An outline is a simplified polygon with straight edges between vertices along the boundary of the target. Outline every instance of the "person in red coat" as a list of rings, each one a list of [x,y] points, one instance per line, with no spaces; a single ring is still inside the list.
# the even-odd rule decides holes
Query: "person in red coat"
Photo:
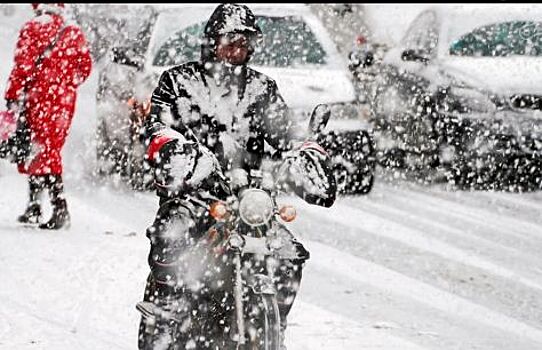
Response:
[[[63,16],[64,4],[33,3],[35,17],[26,23],[20,31],[15,51],[14,66],[11,72],[5,93],[5,98],[8,109],[25,117],[31,137],[31,154],[23,161],[18,163],[18,169],[20,173],[29,175],[30,198],[26,212],[17,219],[21,223],[40,223],[42,213],[39,198],[41,193],[47,188],[50,196],[53,212],[49,221],[39,224],[40,229],[58,229],[68,224],[70,218],[65,198],[62,177],[63,170],[61,152],[70,128],[76,105],[78,86],[84,82],[91,73],[92,61],[85,36],[79,27],[66,21]]]

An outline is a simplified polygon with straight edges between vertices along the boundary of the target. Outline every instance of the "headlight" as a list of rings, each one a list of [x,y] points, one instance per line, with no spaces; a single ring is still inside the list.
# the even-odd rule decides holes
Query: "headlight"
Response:
[[[460,113],[480,113],[484,114],[496,112],[496,106],[492,99],[497,97],[492,97],[487,93],[473,89],[465,87],[458,87],[454,86],[451,90],[449,98],[450,98],[457,103],[466,110]]]
[[[274,210],[273,202],[269,194],[263,190],[255,189],[248,189],[243,192],[239,207],[239,213],[242,220],[249,225],[254,227],[262,225],[268,222],[273,214]]]

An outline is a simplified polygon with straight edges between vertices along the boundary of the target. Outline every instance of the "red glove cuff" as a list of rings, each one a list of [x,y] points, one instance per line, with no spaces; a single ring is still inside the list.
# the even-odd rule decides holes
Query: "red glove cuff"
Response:
[[[323,147],[322,147],[317,143],[313,141],[305,141],[300,148],[300,150],[314,150],[324,155],[329,156],[328,154]]]
[[[175,139],[171,137],[164,135],[159,135],[155,137],[154,137],[151,142],[147,150],[147,156],[150,161],[153,161],[156,157],[156,156],[162,147],[162,146],[171,141]]]

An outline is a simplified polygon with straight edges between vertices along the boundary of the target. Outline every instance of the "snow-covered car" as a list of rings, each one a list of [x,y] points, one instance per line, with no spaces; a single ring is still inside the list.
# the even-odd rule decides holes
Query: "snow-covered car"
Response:
[[[281,93],[292,112],[292,116],[300,128],[307,129],[309,114],[317,104],[328,104],[332,109],[332,118],[326,130],[325,146],[332,157],[341,193],[368,193],[372,187],[375,162],[373,142],[370,134],[368,120],[363,121],[363,115],[357,103],[354,87],[346,61],[340,54],[322,24],[306,5],[265,5],[255,4],[251,7],[263,32],[263,38],[249,64],[257,70],[275,79]],[[98,165],[101,173],[120,172],[137,188],[151,182],[145,167],[143,146],[138,137],[138,130],[148,110],[151,93],[156,86],[161,73],[172,66],[199,59],[203,29],[215,6],[209,5],[178,5],[174,6],[160,6],[146,22],[136,39],[112,50],[112,61],[107,63],[100,73],[97,95],[98,127]]]
[[[450,182],[462,187],[522,190],[542,188],[542,81],[540,77],[542,66],[542,11],[530,5],[505,6],[495,5],[432,6],[421,12],[411,24],[400,45],[387,51],[379,67],[379,73],[372,85],[371,97],[372,114],[378,158],[385,165],[421,170],[442,169]]]

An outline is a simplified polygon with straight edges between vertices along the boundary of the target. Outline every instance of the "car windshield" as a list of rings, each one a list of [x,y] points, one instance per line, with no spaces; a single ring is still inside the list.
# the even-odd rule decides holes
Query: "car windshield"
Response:
[[[510,21],[483,26],[471,31],[452,43],[449,50],[450,55],[463,56],[495,57],[502,56],[520,55],[529,56],[542,56],[542,22],[524,21]]]
[[[306,23],[300,17],[277,17],[257,16],[257,22],[263,32],[263,40],[257,45],[250,64],[260,66],[283,67],[312,64],[322,65],[327,63],[327,55],[319,41]],[[166,66],[177,65],[189,61],[198,60],[201,52],[201,40],[206,21],[192,25],[174,33],[169,37],[159,49],[153,60],[153,66]]]

